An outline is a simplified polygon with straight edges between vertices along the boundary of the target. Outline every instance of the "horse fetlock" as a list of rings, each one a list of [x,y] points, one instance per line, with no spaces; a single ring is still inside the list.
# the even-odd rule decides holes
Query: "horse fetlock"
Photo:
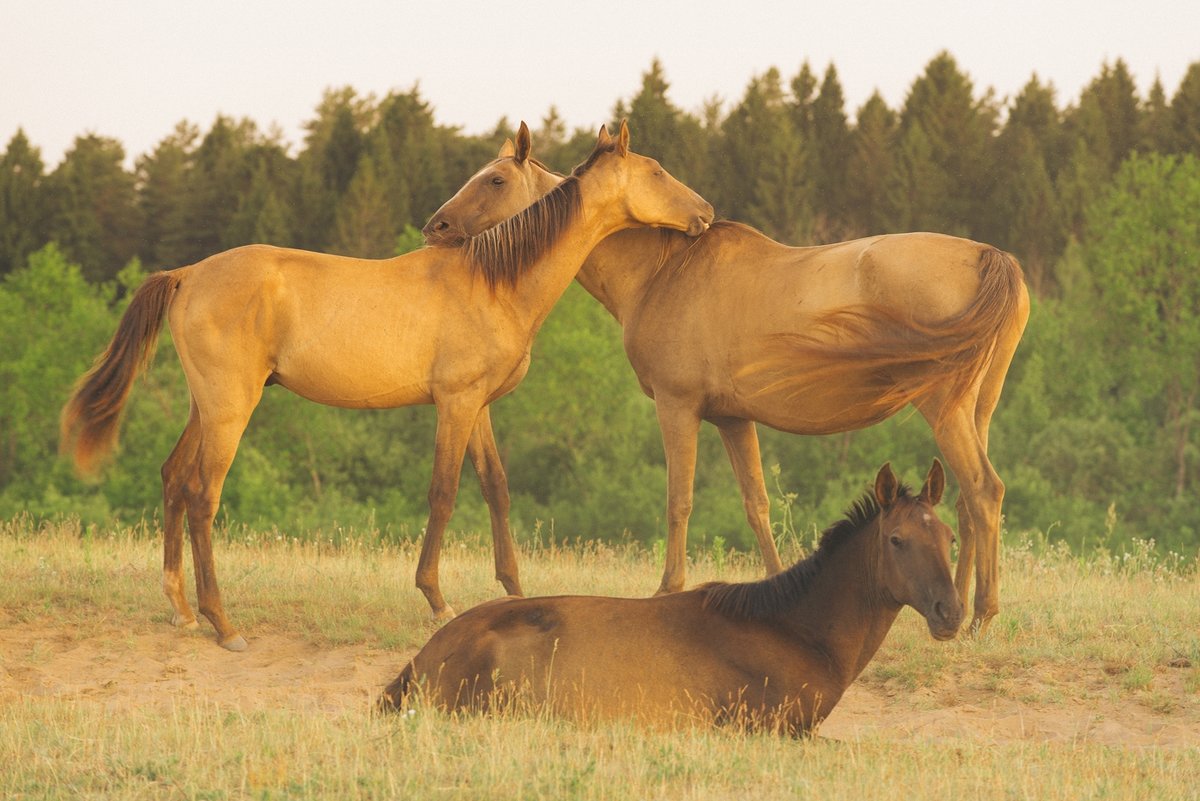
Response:
[[[172,625],[178,628],[189,630],[194,630],[198,628],[199,624],[194,614],[189,611],[185,614],[177,611],[172,615]]]
[[[496,578],[502,585],[505,589],[508,595],[524,597],[524,593],[521,587],[519,579],[514,575],[500,573],[496,573]]]
[[[434,622],[445,622],[451,620],[456,617],[456,613],[452,607],[447,604],[443,604],[440,608],[431,608],[430,620]]]

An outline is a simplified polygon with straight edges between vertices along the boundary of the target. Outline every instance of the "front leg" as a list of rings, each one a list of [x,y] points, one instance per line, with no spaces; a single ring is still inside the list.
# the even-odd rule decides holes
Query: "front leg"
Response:
[[[416,585],[424,594],[431,608],[432,617],[436,620],[447,620],[454,617],[454,611],[445,601],[440,589],[438,574],[440,553],[444,532],[453,511],[464,457],[468,442],[483,404],[482,400],[452,397],[443,402],[436,401],[438,419],[436,435],[433,472],[428,496],[430,511],[416,573]]]
[[[754,423],[748,420],[729,419],[722,421],[717,425],[740,488],[747,520],[755,534],[767,575],[774,575],[782,571],[783,567],[771,530],[769,516],[769,500],[762,468],[758,437]]]
[[[657,595],[683,590],[686,578],[686,546],[689,520],[693,504],[693,486],[697,449],[697,438],[701,419],[692,406],[661,397],[656,399],[656,410],[663,439],[668,475],[667,545],[663,578]]]

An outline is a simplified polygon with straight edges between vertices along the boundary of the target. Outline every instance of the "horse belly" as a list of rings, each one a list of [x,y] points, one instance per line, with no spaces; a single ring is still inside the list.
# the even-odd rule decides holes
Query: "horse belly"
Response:
[[[397,365],[379,361],[347,358],[342,360],[332,359],[290,360],[279,365],[272,376],[272,381],[309,400],[326,405],[350,408],[389,408],[433,403],[428,376],[421,371],[397,369]]]

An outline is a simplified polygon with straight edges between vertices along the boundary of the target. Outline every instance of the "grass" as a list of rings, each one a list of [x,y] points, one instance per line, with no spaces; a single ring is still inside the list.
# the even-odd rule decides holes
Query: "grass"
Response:
[[[930,798],[1198,798],[1200,753],[1194,746],[1148,747],[1112,745],[1083,738],[898,736],[887,729],[867,729],[857,738],[793,740],[725,731],[649,732],[618,723],[579,727],[536,714],[454,718],[424,709],[411,716],[373,716],[366,701],[330,707],[285,703],[246,708],[200,692],[119,704],[79,693],[12,694],[3,683],[50,655],[49,642],[20,653],[0,651],[0,798],[123,799],[157,798],[520,799]],[[1194,564],[1158,558],[1135,542],[1130,555],[1079,558],[1032,540],[1008,546],[1002,562],[1002,614],[985,638],[933,643],[918,615],[907,609],[859,681],[873,693],[917,711],[961,704],[1034,704],[1066,713],[1082,704],[1103,710],[1125,706],[1193,726],[1200,716],[1200,582]],[[432,632],[423,598],[411,585],[418,549],[410,543],[382,544],[373,534],[339,531],[300,543],[281,534],[238,533],[219,545],[217,563],[227,607],[249,636],[288,635],[323,649],[361,645],[395,652],[397,666]],[[160,543],[151,530],[95,530],[17,520],[0,523],[0,628],[51,626],[56,636],[83,643],[102,627],[166,629],[170,615],[160,589]],[[520,556],[527,593],[641,594],[656,587],[660,566],[651,554],[632,545],[585,544],[528,546]],[[442,564],[442,587],[459,610],[496,595],[488,546],[471,537],[450,539]],[[690,581],[758,576],[757,559],[722,552],[697,558]]]

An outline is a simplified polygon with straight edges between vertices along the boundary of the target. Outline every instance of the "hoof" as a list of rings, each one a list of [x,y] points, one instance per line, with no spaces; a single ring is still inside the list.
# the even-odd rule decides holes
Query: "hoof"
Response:
[[[435,610],[431,611],[431,621],[436,622],[445,622],[454,618],[456,614],[452,607],[447,605],[440,610]]]
[[[197,620],[194,616],[189,619],[183,618],[177,614],[172,617],[172,624],[178,628],[188,630],[193,630],[197,629],[199,625]]]
[[[969,631],[971,636],[975,638],[981,638],[985,636],[991,620],[992,616],[983,617],[977,616],[972,619]]]
[[[247,641],[239,633],[235,635],[218,643],[224,648],[233,652],[242,652],[248,649]]]

